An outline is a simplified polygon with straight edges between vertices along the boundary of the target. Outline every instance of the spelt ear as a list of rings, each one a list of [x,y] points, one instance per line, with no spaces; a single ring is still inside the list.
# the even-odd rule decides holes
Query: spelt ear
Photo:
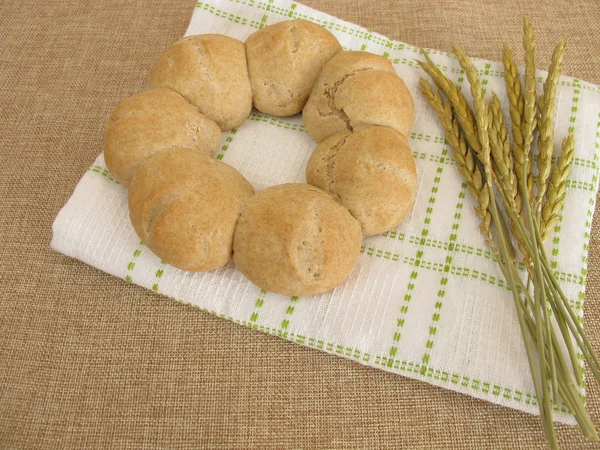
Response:
[[[561,64],[565,54],[566,46],[566,41],[563,40],[555,47],[550,68],[549,73],[544,84],[544,91],[539,100],[539,108],[540,114],[538,122],[539,131],[538,142],[538,155],[537,162],[538,174],[535,179],[537,188],[536,205],[538,221],[541,213],[543,199],[546,192],[548,179],[550,175],[552,153],[553,155],[554,132],[553,121],[555,113],[556,93],[556,89],[560,76],[561,68]]]
[[[471,91],[473,98],[479,141],[481,147],[478,156],[484,166],[485,171],[490,173],[485,175],[491,175],[491,167],[485,167],[490,165],[490,151],[488,131],[489,124],[488,109],[481,82],[478,76],[477,71],[473,64],[460,47],[454,46],[453,50],[458,60],[466,75],[471,87]]]
[[[523,39],[525,51],[525,82],[523,118],[522,130],[523,142],[523,153],[526,160],[528,160],[527,171],[527,179],[526,183],[529,196],[530,204],[533,204],[533,178],[531,172],[531,159],[530,154],[533,137],[533,133],[536,126],[536,89],[535,66],[535,41],[530,20],[524,17],[524,39]]]
[[[443,73],[426,54],[427,62],[419,61],[420,66],[432,79],[437,87],[446,97],[450,102],[465,137],[469,145],[477,154],[480,152],[481,146],[477,132],[477,125],[472,111],[466,99],[462,93],[459,86],[446,77]]]
[[[558,221],[560,213],[564,204],[566,181],[569,175],[573,158],[575,146],[574,135],[571,133],[563,140],[561,154],[551,172],[546,199],[541,210],[540,233],[543,240],[547,239],[549,233]]]
[[[479,166],[475,163],[475,159],[460,128],[456,112],[452,110],[451,103],[443,100],[440,91],[432,88],[428,82],[421,78],[419,82],[421,92],[437,114],[445,130],[445,137],[452,149],[452,154],[459,172],[465,180],[468,189],[476,202],[475,211],[481,220],[480,229],[486,238],[486,242],[494,254],[498,255],[498,250],[495,245],[491,229],[491,216],[489,210],[489,191]]]

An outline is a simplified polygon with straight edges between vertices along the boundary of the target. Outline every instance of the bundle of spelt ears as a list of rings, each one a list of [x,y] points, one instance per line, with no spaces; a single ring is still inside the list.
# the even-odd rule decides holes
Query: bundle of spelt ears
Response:
[[[544,241],[559,219],[566,195],[565,188],[574,152],[574,137],[571,133],[563,140],[561,153],[553,166],[552,159],[554,144],[553,122],[556,103],[556,90],[567,41],[561,41],[555,48],[542,95],[537,99],[534,58],[535,42],[530,21],[524,18],[525,73],[523,86],[511,49],[505,45],[503,53],[504,75],[509,103],[510,123],[505,118],[499,98],[493,93],[486,97],[476,69],[460,47],[454,47],[454,52],[469,82],[474,106],[473,111],[458,86],[445,76],[424,51],[425,61],[417,61],[434,82],[435,88],[423,78],[419,81],[421,92],[436,112],[445,130],[446,141],[452,148],[456,165],[476,203],[475,210],[481,221],[480,227],[487,244],[495,255],[512,293],[531,371],[545,434],[551,447],[558,448],[552,417],[554,409],[563,404],[575,416],[582,431],[590,440],[598,441],[599,437],[584,404],[580,389],[584,386],[582,371],[576,352],[581,352],[596,379],[600,381],[600,363],[586,336],[579,317],[573,310],[556,279],[543,245]],[[523,281],[519,269],[521,262],[526,269],[527,283]],[[537,154],[534,156],[534,137],[537,133]],[[512,244],[512,237],[518,244],[520,257]],[[563,343],[568,355],[562,354]],[[537,170],[533,170],[534,159]]]

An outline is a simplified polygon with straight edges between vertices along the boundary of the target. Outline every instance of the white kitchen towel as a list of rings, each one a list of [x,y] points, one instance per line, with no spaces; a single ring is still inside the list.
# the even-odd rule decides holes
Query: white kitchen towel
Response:
[[[396,229],[379,236],[365,237],[361,256],[347,281],[332,291],[313,297],[292,298],[265,292],[251,283],[231,264],[211,273],[189,273],[168,266],[143,246],[129,222],[126,190],[112,179],[101,154],[80,181],[73,194],[54,222],[52,248],[110,274],[249,327],[365,364],[530,413],[537,413],[533,386],[511,294],[478,229],[473,202],[452,161],[439,121],[418,90],[418,77],[425,76],[413,60],[420,57],[418,49],[288,0],[214,0],[198,3],[186,34],[221,33],[243,40],[259,28],[294,17],[313,21],[333,32],[345,49],[370,51],[390,59],[414,96],[416,117],[409,139],[417,165],[419,186],[415,207],[406,221]],[[600,144],[600,88],[563,75],[559,82],[556,121],[556,142],[560,142],[570,129],[576,137],[576,153],[562,218],[547,244],[561,285],[581,314],[584,295],[588,246],[598,182],[598,151]],[[300,115],[290,118],[273,117],[255,111],[239,129],[224,133],[218,158],[240,170],[258,191],[280,183],[305,182],[305,166],[315,144],[305,132]],[[502,64],[476,59],[486,91],[495,91],[506,103]],[[443,52],[431,51],[431,58],[470,95],[457,60]],[[559,408],[557,419],[572,424],[573,418]],[[546,74],[540,71],[539,88]]]

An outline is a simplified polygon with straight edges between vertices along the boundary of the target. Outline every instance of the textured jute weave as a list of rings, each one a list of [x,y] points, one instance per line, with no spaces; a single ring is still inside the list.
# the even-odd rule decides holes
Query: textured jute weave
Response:
[[[538,418],[373,369],[264,335],[172,302],[50,251],[51,223],[94,158],[101,151],[105,119],[119,100],[144,88],[151,65],[161,51],[185,33],[195,2],[185,0],[23,2],[6,0],[0,3],[0,448],[381,448],[544,448],[544,438]],[[497,60],[504,40],[520,50],[521,15],[526,12],[532,19],[536,31],[539,65],[547,66],[554,42],[568,35],[569,47],[564,73],[600,84],[600,7],[596,2],[552,1],[543,2],[457,1],[446,2],[340,1],[304,1],[305,4],[407,43],[446,50],[458,42],[472,55]],[[592,232],[585,325],[596,349],[600,350],[600,231],[596,219]],[[559,426],[559,439],[565,448],[589,448],[577,430]],[[596,424],[600,425],[600,388],[591,381],[587,403]]]

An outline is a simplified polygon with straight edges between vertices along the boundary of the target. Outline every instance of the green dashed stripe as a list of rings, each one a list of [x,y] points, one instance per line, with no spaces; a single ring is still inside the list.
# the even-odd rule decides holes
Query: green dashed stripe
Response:
[[[422,253],[418,253],[416,257],[410,257],[406,256],[402,258],[399,254],[364,246],[361,249],[361,253],[371,256],[410,265],[412,267],[419,268],[440,273],[445,272],[446,264],[439,262],[435,262],[421,259]],[[483,271],[466,267],[462,267],[450,265],[449,270],[450,274],[484,282],[488,284],[497,285],[498,287],[510,290],[505,280],[496,276]]]
[[[466,376],[437,369],[430,366],[424,366],[418,363],[397,360],[393,360],[391,367],[390,360],[384,356],[375,356],[375,364],[405,372],[411,373],[440,382],[448,383],[457,386],[461,386],[485,394],[491,394],[497,397],[501,397],[506,400],[524,403],[528,405],[537,406],[537,400],[534,395],[520,391],[472,378]],[[564,406],[554,405],[553,410],[559,412],[569,413],[568,409]]]
[[[600,93],[600,86],[596,86],[590,83],[583,82],[580,80],[571,78],[569,79],[562,79],[558,82],[560,86],[575,87],[594,92]]]
[[[152,286],[152,290],[156,292],[158,292],[159,288],[159,283],[164,273],[164,269],[167,263],[163,260],[161,260],[159,268],[155,273],[155,281]]]
[[[249,116],[249,120],[266,123],[270,125],[285,129],[306,133],[306,130],[303,124],[300,124],[288,122],[280,118],[261,114],[253,113]]]
[[[424,253],[419,245],[414,260],[413,269],[410,274],[409,279],[396,321],[396,329],[392,338],[393,342],[389,351],[390,361],[392,361],[398,351],[398,347],[402,337],[402,331],[405,323],[413,293],[419,273],[420,263]],[[429,204],[427,208],[421,233],[422,239],[426,238],[428,234],[435,203],[443,170],[443,166],[438,166],[432,187],[429,199]],[[386,256],[390,252],[386,252],[383,257],[389,260]],[[367,254],[373,249],[367,248]],[[364,253],[364,245],[360,250]],[[447,151],[445,148],[443,151]]]
[[[577,121],[581,88],[579,80],[573,79],[573,97],[572,102],[569,132],[574,134]],[[564,205],[563,205],[555,231],[553,242],[555,246],[552,251],[552,257],[551,266],[554,270],[558,264],[557,258],[559,253],[558,246],[560,243],[560,233],[562,226]],[[585,373],[584,357],[579,348],[577,348],[576,355],[578,359],[582,373]],[[596,192],[597,180],[597,172],[594,172],[592,178],[592,191],[595,194],[589,198],[593,203]],[[585,227],[587,231],[591,227],[593,212],[588,209]],[[584,278],[587,278],[587,266],[585,263],[581,269],[581,273]],[[583,310],[581,307],[578,311],[578,318],[580,323],[583,324]],[[579,297],[580,301],[583,301],[585,294],[585,285],[581,292],[580,290]],[[585,388],[585,381],[583,376],[579,387]],[[597,154],[595,151],[593,157],[597,159]]]
[[[217,160],[221,160],[224,158],[225,154],[229,147],[229,146],[235,137],[237,133],[237,129],[233,128],[235,129],[230,130],[228,136],[226,137],[224,145],[221,148],[218,155],[216,157]]]
[[[196,7],[197,8],[204,10],[218,17],[229,21],[235,23],[249,26],[252,28],[260,29],[265,27],[266,25],[267,16],[263,16],[260,22],[236,15],[232,13],[229,13],[210,4],[205,2],[197,2]]]
[[[567,179],[564,185],[568,188],[588,191],[591,192],[595,192],[595,184],[592,182],[587,182],[578,180],[568,179]]]
[[[97,165],[92,165],[88,170],[94,173],[98,174],[102,176],[108,180],[116,184],[121,184],[113,178],[108,169]]]
[[[429,336],[426,345],[426,349],[422,358],[423,367],[421,369],[425,374],[426,366],[429,362],[437,333],[437,327],[441,317],[441,313],[447,285],[449,280],[448,274],[450,271],[450,265],[453,263],[452,250],[448,250],[446,256],[444,268],[444,272],[440,278],[437,296],[438,299],[435,304],[434,311],[429,328]],[[457,239],[462,216],[463,202],[466,196],[466,192],[467,184],[463,182],[461,188],[455,210],[449,238],[450,243],[454,245]]]
[[[299,298],[296,295],[290,298],[290,302],[286,309],[285,316],[281,324],[281,329],[285,331],[279,336],[286,338],[288,333],[288,329],[290,325],[292,315],[295,311],[297,303]]]
[[[497,258],[488,250],[478,247],[456,242],[444,241],[429,238],[423,239],[421,236],[413,235],[408,238],[409,243],[415,245],[423,245],[429,247],[450,251],[458,252],[470,255],[481,257],[496,262]],[[582,275],[555,270],[554,274],[558,281],[562,281],[579,285],[585,284],[585,279]],[[404,241],[406,237],[405,234],[395,231],[388,231],[381,235],[395,240]],[[386,251],[387,259],[399,260],[399,254]],[[519,262],[519,269],[524,273],[525,269],[523,264]],[[383,256],[384,251],[377,250]]]
[[[261,288],[259,296],[255,302],[254,307],[255,305],[255,308],[250,317],[249,323],[254,325],[250,325],[251,328],[257,328],[258,326],[257,322],[259,317],[259,312],[263,305],[264,305],[265,297],[267,293],[267,291]]]
[[[482,86],[483,88],[483,93],[485,94],[487,90],[487,86],[489,83],[489,76],[493,74],[491,73],[497,71],[492,71],[491,67],[491,63],[486,63],[485,62],[484,69],[477,69],[478,75],[480,77]],[[502,76],[500,75],[495,75],[498,76]]]
[[[423,245],[434,248],[477,256],[496,262],[498,258],[488,250],[483,248],[452,241],[445,241],[429,238],[423,239],[421,236],[413,235],[408,238],[408,243],[415,245]],[[395,232],[387,232],[382,235],[396,240]]]
[[[433,163],[437,166],[444,165],[452,167],[456,165],[455,161],[451,157],[445,156],[441,153],[437,154],[426,152],[413,150],[413,157],[417,160],[427,161],[428,162]]]
[[[136,266],[136,263],[145,245],[142,241],[139,241],[137,248],[133,251],[131,259],[127,264],[126,269],[125,280],[132,283],[132,274]]]

